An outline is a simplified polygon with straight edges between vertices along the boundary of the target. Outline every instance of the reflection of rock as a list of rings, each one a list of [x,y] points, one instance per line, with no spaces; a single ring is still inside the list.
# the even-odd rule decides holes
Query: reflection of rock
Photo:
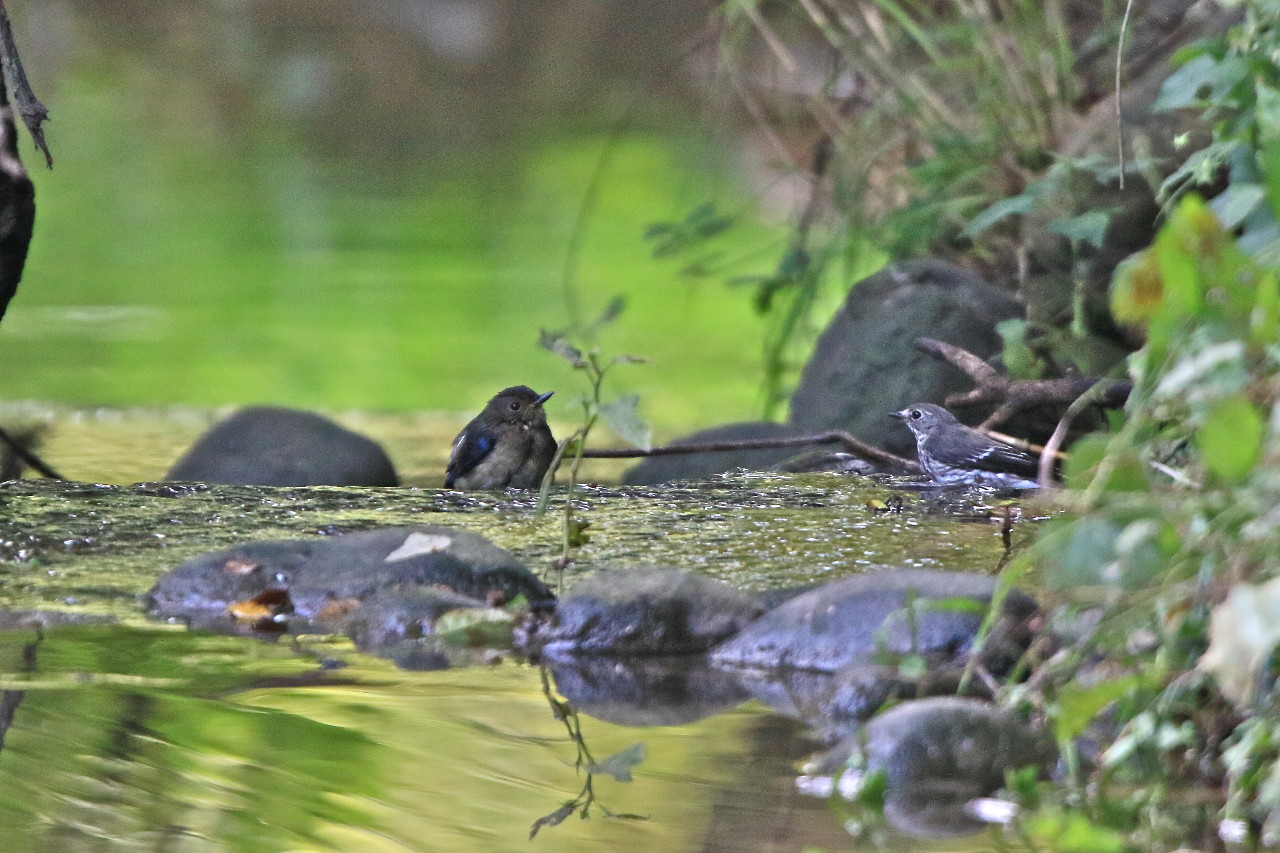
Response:
[[[912,456],[915,442],[885,414],[917,401],[941,402],[947,394],[970,390],[972,382],[957,369],[913,349],[916,338],[931,337],[960,346],[985,359],[1001,351],[1001,341],[994,327],[1002,320],[1021,316],[1022,310],[1013,297],[965,269],[940,261],[924,259],[893,264],[852,286],[843,306],[822,334],[791,401],[791,425],[809,431],[844,429],[868,442],[906,456]]]
[[[680,656],[619,659],[600,657],[589,657],[554,663],[550,667],[558,692],[580,711],[603,721],[632,726],[680,725],[725,711],[746,700],[749,696],[733,675],[710,667],[699,657]]]
[[[399,483],[394,467],[381,447],[369,438],[348,430],[317,414],[284,408],[250,407],[237,412],[208,430],[167,473],[165,479],[239,485],[296,486],[395,486]]]
[[[433,633],[437,622],[446,612],[462,609],[476,609],[485,607],[485,602],[444,589],[409,586],[378,591],[347,613],[336,601],[330,619],[322,612],[319,618],[342,626],[360,650],[376,652],[404,642],[418,640]]]
[[[767,470],[807,450],[830,449],[830,445],[809,445],[809,446],[666,455],[645,458],[627,471],[622,478],[627,485],[646,485],[681,480],[700,479],[741,468],[759,471]],[[790,438],[806,435],[811,431],[783,424],[768,422],[746,422],[723,425],[703,430],[671,442],[674,446],[754,439]]]
[[[743,592],[704,576],[668,568],[602,572],[578,584],[569,596],[558,603],[552,622],[530,624],[520,640],[524,646],[552,658],[592,655],[620,656],[689,654],[703,652],[725,638],[731,636],[762,612],[764,608]]]
[[[949,837],[974,833],[982,826],[964,814],[964,806],[971,799],[991,794],[1003,786],[1006,772],[1028,766],[1046,769],[1056,754],[1051,739],[1005,711],[981,701],[951,697],[905,702],[881,715],[810,763],[812,774],[841,776],[852,761],[862,773],[884,772],[886,779],[885,816],[896,829],[916,838]]]
[[[712,659],[719,664],[759,669],[790,668],[832,672],[854,664],[869,663],[877,652],[924,654],[940,662],[962,656],[970,650],[996,587],[996,578],[978,575],[920,570],[900,570],[871,573],[826,584],[795,597],[767,613],[713,651]],[[1021,654],[1030,638],[1027,620],[1038,610],[1032,598],[1015,589],[1002,602],[1002,616],[983,647],[983,661],[993,672],[1002,673]]]
[[[963,666],[945,666],[916,678],[907,678],[897,667],[868,663],[854,665],[832,673],[805,670],[739,671],[739,679],[752,696],[785,715],[805,720],[823,740],[834,740],[855,730],[889,702],[917,699],[937,695],[954,695],[960,687]],[[966,686],[967,695],[986,697],[990,694],[978,679],[970,679]]]
[[[551,601],[552,592],[509,553],[476,534],[435,525],[412,528],[395,528],[331,537],[251,543],[194,558],[163,576],[147,595],[153,616],[189,618],[201,623],[219,619],[235,604],[261,598],[265,593],[284,592],[295,615],[304,619],[332,618],[335,610],[350,610],[380,592],[395,589],[409,591],[430,586],[484,602],[512,601],[520,596],[535,604]]]

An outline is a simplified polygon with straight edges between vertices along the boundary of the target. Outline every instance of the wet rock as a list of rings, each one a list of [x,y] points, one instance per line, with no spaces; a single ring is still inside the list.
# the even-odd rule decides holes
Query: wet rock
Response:
[[[569,596],[561,600],[549,622],[528,625],[525,633],[517,638],[525,647],[554,659],[590,655],[614,656],[694,654],[702,652],[735,633],[763,612],[763,608],[749,596],[721,582],[700,575],[662,568],[602,572],[580,583]]]
[[[824,451],[812,451],[791,457],[776,465],[771,469],[785,473],[826,473],[867,475],[877,473],[880,469],[875,465],[850,453],[826,450]]]
[[[166,474],[166,480],[207,482],[234,485],[298,486],[397,486],[399,482],[395,469],[381,446],[367,437],[351,431],[318,414],[285,408],[249,407],[234,414],[208,430]]]
[[[874,662],[878,653],[900,654],[918,653],[936,665],[968,654],[997,585],[995,577],[923,570],[885,570],[833,582],[797,596],[767,613],[713,651],[712,660],[722,665],[763,669],[784,668],[833,672],[849,666]],[[1012,590],[1004,600],[1001,618],[983,646],[983,659],[988,668],[997,673],[1005,671],[1025,649],[1032,635],[1028,622],[1037,611],[1034,601],[1022,591]]]
[[[710,667],[699,656],[621,658],[587,657],[553,663],[550,667],[557,691],[577,709],[599,720],[629,726],[661,726],[685,724],[725,711],[751,697],[733,674]]]
[[[1002,342],[995,329],[998,322],[1023,315],[1021,306],[1011,295],[958,266],[929,258],[893,264],[852,286],[843,306],[823,333],[792,397],[790,423],[808,433],[832,429],[846,430],[875,445],[912,458],[915,441],[885,414],[917,401],[941,403],[948,394],[972,389],[972,382],[959,370],[913,349],[917,338],[930,337],[958,345],[986,359],[1001,351]]]
[[[646,485],[683,480],[701,479],[740,468],[759,471],[768,470],[806,450],[831,449],[831,445],[812,445],[808,446],[682,454],[647,457],[631,468],[623,475],[622,482],[627,485]],[[745,422],[724,425],[703,430],[671,442],[675,446],[755,439],[791,438],[805,435],[812,431],[788,425],[770,422]]]
[[[323,621],[337,622],[361,651],[377,652],[404,642],[418,640],[433,634],[441,617],[452,611],[485,608],[487,603],[478,599],[458,594],[448,589],[399,586],[376,592],[349,610],[336,602],[328,619],[323,611],[318,616]]]
[[[848,787],[853,776],[883,772],[886,778],[884,815],[897,830],[918,838],[941,838],[972,834],[984,826],[966,814],[965,805],[974,798],[990,795],[1004,785],[1006,772],[1033,765],[1046,770],[1056,756],[1052,740],[1004,710],[975,699],[940,697],[902,703],[883,714],[812,762],[806,770],[814,775],[843,776],[841,788]]]
[[[508,553],[477,534],[439,526],[407,527],[307,539],[249,543],[189,560],[160,579],[147,595],[148,607],[155,616],[188,618],[200,623],[218,619],[241,603],[262,600],[265,595],[284,593],[294,619],[334,621],[343,609],[350,611],[379,593],[404,595],[427,588],[446,591],[491,605],[511,601],[521,596],[534,605],[553,601],[551,590]],[[401,614],[428,607],[423,599],[405,600]]]

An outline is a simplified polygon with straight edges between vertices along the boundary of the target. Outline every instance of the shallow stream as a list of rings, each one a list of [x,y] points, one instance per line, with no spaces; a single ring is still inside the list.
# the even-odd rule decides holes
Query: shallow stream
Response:
[[[559,551],[561,491],[546,516],[536,517],[532,496],[455,493],[416,487],[389,490],[211,487],[148,483],[127,485],[19,481],[0,485],[0,604],[7,612],[54,611],[84,623],[0,631],[0,724],[9,713],[0,760],[0,833],[10,850],[586,850],[830,850],[858,848],[838,809],[797,792],[798,767],[816,747],[799,723],[752,700],[719,714],[681,725],[632,728],[581,715],[582,738],[596,761],[643,743],[644,760],[630,769],[631,781],[594,773],[591,817],[546,826],[529,842],[532,824],[579,794],[587,777],[574,766],[579,750],[547,699],[542,670],[506,655],[492,655],[487,664],[436,672],[409,672],[359,652],[343,637],[299,636],[272,641],[205,634],[147,620],[139,600],[159,575],[195,554],[251,539],[300,537],[417,523],[449,524],[483,533],[542,573]],[[578,510],[591,536],[564,577],[565,587],[592,570],[654,564],[694,569],[748,590],[765,590],[901,565],[990,572],[1002,557],[1001,506],[951,505],[893,484],[835,475],[742,475],[711,483],[659,488],[592,487],[580,494]],[[890,848],[929,849],[927,842],[888,834]],[[1030,534],[1030,523],[1014,525],[1014,544]],[[606,811],[645,819],[608,818]]]

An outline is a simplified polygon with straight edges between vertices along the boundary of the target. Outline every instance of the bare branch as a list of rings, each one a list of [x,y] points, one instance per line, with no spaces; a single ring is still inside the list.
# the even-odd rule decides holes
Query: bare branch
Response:
[[[944,403],[948,407],[993,404],[998,407],[978,428],[988,430],[1005,422],[1021,411],[1044,405],[1068,406],[1095,387],[1090,402],[1110,407],[1122,407],[1132,388],[1132,382],[1100,380],[1092,377],[1068,377],[1038,380],[1011,380],[975,354],[957,346],[930,338],[920,338],[915,345],[917,350],[954,365],[967,374],[977,387],[970,391],[948,396]]]
[[[846,431],[829,431],[812,435],[766,439],[750,439],[696,444],[672,445],[651,448],[647,451],[633,448],[619,449],[583,449],[582,458],[637,458],[653,456],[806,446],[816,444],[839,444],[848,452],[858,457],[877,464],[913,473],[919,473],[921,469],[917,463],[869,444]]]
[[[19,55],[3,0],[0,0],[0,68],[6,82],[12,89],[14,102],[18,113],[31,135],[37,147],[44,155],[47,167],[51,168],[53,163],[52,157],[44,138],[42,126],[49,116],[47,108],[37,99],[28,81]]]

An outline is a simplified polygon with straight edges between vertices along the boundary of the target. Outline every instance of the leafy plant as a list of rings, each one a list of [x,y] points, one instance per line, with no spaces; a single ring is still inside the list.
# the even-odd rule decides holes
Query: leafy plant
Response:
[[[638,412],[639,396],[632,393],[610,401],[603,400],[603,385],[605,377],[613,367],[622,364],[643,363],[644,359],[629,354],[605,358],[597,346],[585,351],[570,343],[563,334],[553,334],[543,330],[540,335],[540,343],[545,349],[562,357],[575,369],[585,374],[589,384],[589,392],[578,400],[582,410],[582,422],[572,434],[560,442],[541,487],[539,499],[539,513],[545,511],[551,485],[565,458],[569,458],[569,480],[563,510],[561,554],[555,565],[559,578],[572,561],[572,551],[587,542],[589,522],[579,517],[574,503],[583,449],[588,438],[602,417],[615,433],[633,446],[646,450],[651,447],[651,430]],[[592,327],[597,328],[613,319],[621,310],[621,303],[616,301]]]
[[[1080,674],[1086,657],[1077,656],[1035,676],[1050,686],[1038,700],[1066,744],[1102,718],[1114,732],[1087,786],[1078,786],[1095,823],[1132,833],[1147,820],[1177,806],[1174,782],[1210,784],[1225,776],[1231,794],[1220,817],[1259,821],[1265,832],[1280,831],[1280,752],[1268,715],[1275,707],[1270,670],[1280,632],[1249,627],[1267,624],[1280,606],[1280,413],[1280,270],[1244,252],[1202,200],[1189,194],[1180,200],[1154,244],[1121,268],[1113,285],[1113,312],[1143,332],[1147,343],[1127,361],[1134,387],[1126,407],[1110,432],[1078,443],[1066,470],[1069,490],[1060,497],[1070,514],[1049,524],[1016,572],[1034,564],[1045,582],[1099,608],[1101,618],[1088,638],[1114,673],[1102,682]],[[1095,684],[1086,690],[1071,684],[1080,677]]]

